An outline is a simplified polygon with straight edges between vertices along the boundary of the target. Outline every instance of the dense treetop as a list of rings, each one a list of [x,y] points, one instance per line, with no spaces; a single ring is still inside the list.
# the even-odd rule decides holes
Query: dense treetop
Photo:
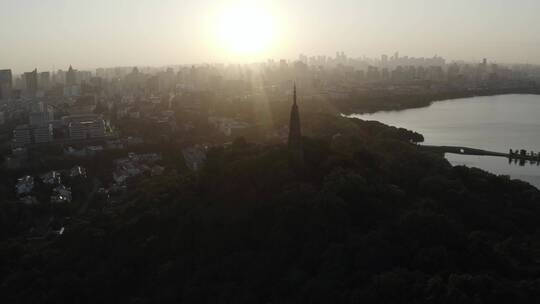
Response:
[[[196,174],[179,170],[160,177],[135,182],[132,193],[126,200],[112,207],[95,204],[93,212],[75,220],[62,237],[40,242],[5,237],[0,244],[0,293],[7,303],[378,303],[531,303],[540,297],[540,266],[537,260],[540,247],[540,192],[526,183],[464,167],[453,167],[440,155],[420,152],[414,143],[422,140],[422,135],[372,122],[325,116],[305,118],[304,165],[290,166],[286,145],[253,144],[239,138],[228,148],[215,148],[209,152],[205,168]],[[0,218],[5,230],[11,212],[3,203]]]

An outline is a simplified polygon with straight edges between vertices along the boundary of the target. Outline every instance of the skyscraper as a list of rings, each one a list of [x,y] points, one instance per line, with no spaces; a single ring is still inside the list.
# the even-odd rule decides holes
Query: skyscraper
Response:
[[[50,88],[50,80],[51,82],[50,72],[41,72],[39,75],[38,84],[40,89],[46,90]]]
[[[38,89],[38,76],[37,69],[33,70],[35,71],[24,73],[25,82],[26,86],[27,95],[35,97],[36,94]]]
[[[70,66],[67,72],[65,77],[66,79],[66,84],[67,86],[71,86],[76,85],[76,80],[77,82],[76,75],[76,70],[73,69],[71,65]]]
[[[12,73],[11,70],[7,69],[8,70],[0,70],[0,100],[10,98],[13,85],[12,77]]]
[[[300,119],[299,108],[298,110],[297,99],[296,84],[294,84],[293,103],[291,110],[289,131],[288,146],[289,152],[293,161],[297,162],[301,162],[303,158],[303,153],[302,140]]]
[[[382,55],[381,58],[381,63],[382,67],[387,67],[388,63],[388,55]]]

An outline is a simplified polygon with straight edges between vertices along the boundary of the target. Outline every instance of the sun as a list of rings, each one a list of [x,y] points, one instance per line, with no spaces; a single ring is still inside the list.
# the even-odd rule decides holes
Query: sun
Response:
[[[217,34],[219,42],[221,48],[236,55],[257,55],[269,49],[275,41],[276,31],[277,26],[275,20],[270,11],[262,7],[245,4],[239,4],[223,8],[222,12],[218,15],[217,30]]]

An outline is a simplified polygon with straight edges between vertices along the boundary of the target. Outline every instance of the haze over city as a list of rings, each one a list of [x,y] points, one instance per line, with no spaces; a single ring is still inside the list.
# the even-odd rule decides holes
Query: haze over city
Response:
[[[292,1],[193,1],[189,0],[177,1],[134,1],[26,0],[18,1],[2,0],[0,14],[0,36],[2,40],[0,51],[0,66],[20,73],[34,69],[53,70],[73,64],[85,69],[115,66],[154,66],[222,62],[242,63],[269,59],[294,58],[300,53],[331,55],[337,50],[343,50],[352,57],[377,57],[397,51],[417,57],[430,57],[437,54],[451,60],[477,61],[486,57],[498,63],[540,63],[540,26],[537,19],[540,3],[534,0],[500,1],[479,0],[433,1],[416,0],[408,1],[384,0]]]
[[[92,304],[96,303],[167,304],[189,303],[308,304],[525,304],[540,302],[540,0],[266,0],[258,1],[236,0],[0,0],[0,302],[21,304],[52,303]]]

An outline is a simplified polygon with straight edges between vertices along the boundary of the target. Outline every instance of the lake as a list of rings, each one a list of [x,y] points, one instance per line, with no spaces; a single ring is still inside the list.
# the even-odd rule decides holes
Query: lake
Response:
[[[350,115],[365,120],[375,120],[389,125],[406,128],[424,134],[426,145],[438,145],[461,146],[506,153],[511,149],[524,149],[531,151],[540,152],[540,95],[501,95],[497,96],[476,97],[434,102],[428,107],[398,111],[386,111],[369,114]],[[463,165],[480,168],[498,174],[509,175],[513,178],[524,180],[540,188],[540,166],[529,164],[509,163],[508,159],[499,157],[446,154],[446,158],[454,165]]]

